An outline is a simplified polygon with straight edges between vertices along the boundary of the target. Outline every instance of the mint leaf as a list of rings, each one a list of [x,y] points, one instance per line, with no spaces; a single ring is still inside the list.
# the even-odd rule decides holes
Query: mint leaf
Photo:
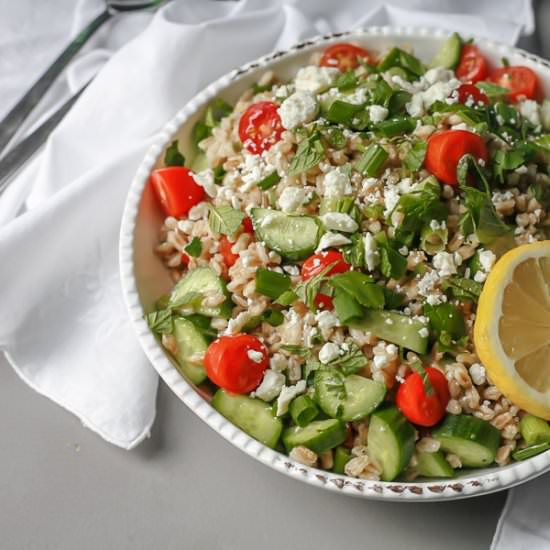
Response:
[[[422,166],[424,162],[425,157],[427,148],[427,141],[417,141],[412,147],[405,158],[404,161],[406,167],[413,172],[418,171]]]
[[[325,150],[321,140],[321,134],[315,131],[312,135],[302,140],[299,144],[295,155],[291,160],[288,175],[293,176],[302,173],[316,166],[325,156]]]
[[[345,353],[327,364],[330,366],[339,368],[345,376],[359,372],[363,368],[368,365],[368,359],[354,342],[341,344],[341,348],[344,349],[346,345],[348,348]]]
[[[149,327],[154,333],[159,334],[168,334],[173,331],[173,327],[172,310],[169,308],[161,310],[155,311],[145,315],[145,319]]]
[[[245,216],[244,213],[231,207],[227,204],[223,204],[215,208],[210,202],[208,205],[210,212],[208,220],[211,229],[213,233],[222,234],[229,236],[233,235],[237,230]]]
[[[443,281],[443,289],[451,292],[453,297],[462,301],[466,300],[475,303],[478,301],[482,288],[482,284],[469,279],[458,277],[451,277]]]

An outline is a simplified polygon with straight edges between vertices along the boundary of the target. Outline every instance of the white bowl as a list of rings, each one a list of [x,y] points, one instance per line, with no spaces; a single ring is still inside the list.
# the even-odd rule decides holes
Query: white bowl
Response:
[[[168,292],[172,284],[167,272],[153,251],[163,217],[147,183],[150,172],[158,164],[167,145],[177,137],[184,154],[191,151],[190,130],[204,107],[217,95],[230,102],[234,101],[267,69],[275,70],[276,75],[284,79],[291,78],[299,67],[305,64],[313,51],[322,50],[328,44],[344,40],[352,41],[370,49],[379,51],[393,45],[410,45],[421,59],[430,60],[448,33],[425,28],[372,27],[364,30],[317,37],[297,45],[286,51],[278,51],[250,63],[223,76],[194,97],[163,129],[143,160],[131,185],[125,205],[120,237],[120,268],[123,290],[129,313],[144,351],[162,378],[181,400],[207,424],[230,442],[252,457],[289,476],[312,485],[349,495],[373,499],[404,501],[458,499],[503,490],[533,478],[550,469],[550,451],[527,460],[502,467],[496,467],[467,471],[452,479],[433,479],[408,483],[360,480],[304,466],[254,440],[219,414],[176,369],[143,320],[144,311],[149,311],[157,297]],[[476,40],[477,44],[490,61],[496,64],[505,56],[513,64],[526,65],[537,71],[546,94],[550,96],[550,63],[521,50],[485,40]]]

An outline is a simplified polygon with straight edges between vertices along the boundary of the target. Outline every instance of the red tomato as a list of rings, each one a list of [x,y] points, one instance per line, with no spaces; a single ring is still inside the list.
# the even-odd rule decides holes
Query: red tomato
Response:
[[[244,229],[244,232],[252,234],[254,234],[254,230],[251,218],[249,217],[245,217],[242,222],[242,225]]]
[[[473,101],[475,104],[479,104],[481,102],[487,105],[490,103],[488,96],[481,90],[472,84],[462,84],[458,89],[458,101],[463,104],[469,101]]]
[[[305,281],[318,274],[330,265],[336,262],[336,263],[327,274],[328,276],[349,271],[350,265],[343,259],[343,255],[339,252],[334,250],[328,250],[314,254],[305,260],[301,269],[301,278]]]
[[[472,44],[465,44],[462,49],[459,63],[455,71],[456,76],[462,81],[475,84],[475,83],[485,79],[488,74],[488,65],[487,61],[478,48]]]
[[[155,169],[151,175],[151,180],[155,193],[159,200],[166,215],[179,218],[187,214],[192,207],[202,201],[205,193],[203,187],[196,183],[190,170],[184,167],[177,166]]]
[[[435,368],[427,367],[425,370],[433,390],[433,394],[427,395],[421,375],[417,372],[411,373],[400,386],[397,392],[396,399],[397,406],[408,420],[415,424],[428,427],[437,424],[444,416],[450,397],[447,380],[442,372]]]
[[[537,74],[526,66],[510,66],[508,67],[502,67],[493,71],[488,78],[489,81],[510,90],[506,97],[511,101],[516,101],[521,98],[535,99],[539,87]]]
[[[181,263],[183,266],[187,266],[189,263],[190,259],[188,255],[184,253],[182,253],[181,256]]]
[[[318,293],[314,299],[314,303],[317,309],[323,309],[328,310],[333,309],[334,305],[333,306],[333,301],[331,297],[323,293]]]
[[[457,185],[457,165],[460,159],[466,154],[472,154],[477,160],[482,159],[487,162],[488,155],[485,143],[480,136],[471,132],[463,130],[446,130],[434,134],[428,139],[428,143],[426,155],[424,163],[424,167],[441,181],[450,185]]]
[[[207,349],[204,360],[204,365],[208,378],[218,386],[232,393],[244,394],[251,391],[258,387],[268,366],[269,362],[267,350],[258,338],[252,335],[244,334],[238,334],[229,336],[222,336],[213,341]]]
[[[284,131],[278,111],[279,105],[275,103],[267,101],[263,101],[252,104],[241,116],[239,124],[239,136],[244,146],[250,152],[254,154],[260,154],[268,149],[275,143],[280,140],[282,132]]]
[[[222,256],[227,267],[231,267],[239,259],[239,255],[232,252],[232,248],[235,243],[230,241],[225,235],[220,238],[219,251]]]
[[[370,61],[370,55],[368,51],[364,49],[349,43],[337,43],[326,48],[323,53],[320,63],[321,66],[337,68],[343,72],[356,68],[359,64],[359,59],[364,59],[368,64]]]

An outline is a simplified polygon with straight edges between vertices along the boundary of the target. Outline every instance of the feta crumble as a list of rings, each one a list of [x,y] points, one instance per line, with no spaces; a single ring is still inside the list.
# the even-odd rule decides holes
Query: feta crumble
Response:
[[[365,255],[365,260],[366,266],[368,271],[374,271],[378,265],[380,261],[380,256],[375,238],[370,232],[366,232],[363,237],[363,243]]]
[[[258,364],[262,362],[264,358],[264,354],[261,352],[256,350],[250,349],[248,350],[247,351],[247,355],[249,359]]]
[[[317,252],[329,248],[334,247],[338,247],[346,244],[350,244],[351,240],[343,235],[329,231],[324,233],[320,240],[319,244],[316,250]]]
[[[327,364],[333,360],[339,357],[339,347],[337,344],[330,342],[326,342],[322,347],[319,352],[319,361],[324,364]]]
[[[351,184],[349,175],[339,168],[335,168],[325,174],[323,182],[324,188],[323,193],[325,197],[330,198],[340,197],[351,194],[353,191]]]
[[[217,195],[218,186],[214,183],[214,174],[212,169],[207,169],[197,173],[193,173],[193,178],[196,183],[203,188],[207,195],[211,197],[211,198],[215,198]]]
[[[251,393],[251,397],[255,397],[267,402],[269,402],[276,398],[280,393],[285,383],[285,376],[280,372],[268,368],[265,372],[261,383],[255,391]]]
[[[295,128],[305,123],[310,122],[314,119],[318,111],[318,104],[315,95],[308,91],[302,91],[298,90],[288,98],[284,100],[278,110],[281,119],[281,123],[284,128],[290,130]]]
[[[375,123],[381,122],[386,119],[390,111],[385,107],[378,105],[372,105],[368,107],[369,113],[369,117],[372,122]]]
[[[457,273],[457,267],[461,265],[462,261],[462,257],[458,253],[438,252],[433,258],[432,262],[435,269],[437,270],[438,274],[441,278],[448,277]]]
[[[328,212],[320,217],[325,227],[329,230],[342,231],[340,232],[353,233],[358,229],[358,225],[356,221],[349,215],[344,213],[338,212]]]
[[[292,400],[297,396],[305,392],[306,390],[306,380],[299,380],[295,385],[291,386],[283,386],[277,400],[277,405],[276,416],[281,416],[285,414],[288,410],[289,405]]]
[[[286,213],[293,213],[307,201],[309,192],[307,188],[290,186],[285,188],[282,192],[278,200],[278,203],[282,211]]]
[[[341,72],[336,68],[326,67],[322,67],[314,65],[310,65],[299,69],[295,78],[295,87],[297,91],[304,91],[317,94],[331,87],[332,85],[341,74]]]

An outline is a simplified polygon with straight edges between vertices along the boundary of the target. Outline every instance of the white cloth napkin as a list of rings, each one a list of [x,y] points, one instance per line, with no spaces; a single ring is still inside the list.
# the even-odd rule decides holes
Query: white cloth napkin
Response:
[[[130,449],[146,437],[154,420],[157,376],[144,357],[125,313],[118,279],[117,256],[118,230],[126,192],[137,166],[157,131],[192,95],[218,76],[260,55],[283,48],[312,35],[374,24],[429,25],[514,42],[522,30],[532,31],[533,19],[529,0],[462,1],[460,7],[452,0],[424,0],[383,2],[355,0],[298,0],[222,2],[210,0],[187,0],[168,4],[154,16],[144,13],[121,16],[101,31],[70,71],[69,87],[60,86],[57,101],[70,87],[74,92],[97,68],[108,60],[98,76],[52,135],[40,156],[23,172],[0,200],[0,346],[19,375],[32,387],[78,416],[84,424],[112,443]],[[102,8],[101,0],[79,1],[72,33]],[[24,90],[10,90],[11,101]],[[35,38],[29,28],[29,41]],[[21,81],[32,80],[27,74]]]

